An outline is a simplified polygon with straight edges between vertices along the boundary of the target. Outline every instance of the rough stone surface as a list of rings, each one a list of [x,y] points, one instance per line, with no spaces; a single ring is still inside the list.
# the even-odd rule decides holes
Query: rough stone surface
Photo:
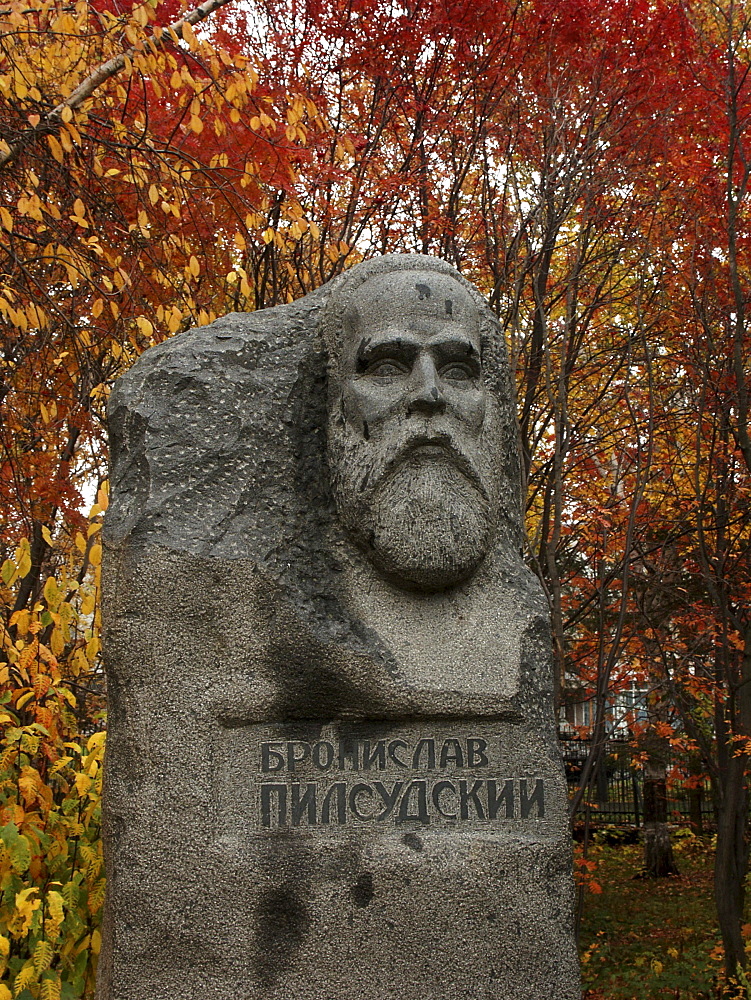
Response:
[[[150,349],[118,384],[111,399],[112,498],[105,528],[106,652],[110,703],[105,796],[105,837],[108,886],[98,1000],[486,1000],[580,1000],[572,924],[572,883],[565,786],[552,715],[549,621],[540,589],[520,560],[517,440],[507,365],[496,323],[476,292],[442,263],[419,257],[390,258],[360,267],[292,305],[225,318]]]

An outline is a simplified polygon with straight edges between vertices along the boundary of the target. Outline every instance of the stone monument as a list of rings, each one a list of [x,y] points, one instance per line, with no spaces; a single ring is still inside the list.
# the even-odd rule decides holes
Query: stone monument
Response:
[[[98,1000],[579,1000],[580,988],[572,925],[571,853],[564,778],[556,741],[547,610],[538,585],[521,562],[518,445],[508,364],[497,323],[478,291],[447,264],[429,257],[393,255],[366,262],[297,302],[249,314],[233,314],[150,349],[116,385],[111,401],[112,497],[105,528],[106,652],[110,703],[105,796],[105,837],[108,886]]]

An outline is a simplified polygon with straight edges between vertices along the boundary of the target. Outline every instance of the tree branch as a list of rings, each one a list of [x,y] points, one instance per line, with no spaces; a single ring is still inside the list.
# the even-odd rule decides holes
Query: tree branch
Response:
[[[0,171],[17,159],[26,144],[38,136],[49,133],[61,125],[63,112],[67,107],[74,111],[85,101],[103,84],[125,68],[127,60],[131,60],[141,49],[141,45],[137,45],[114,57],[94,69],[69,96],[44,117],[37,125],[30,129],[4,153],[0,153]],[[157,31],[149,38],[147,44],[157,48],[163,46],[166,42],[180,40],[183,36],[183,28],[186,23],[194,25],[232,0],[206,0],[188,15]]]

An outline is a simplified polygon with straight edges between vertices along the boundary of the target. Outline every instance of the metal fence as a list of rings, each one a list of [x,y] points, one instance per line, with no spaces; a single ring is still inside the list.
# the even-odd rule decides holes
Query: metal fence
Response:
[[[643,771],[632,764],[633,748],[628,740],[611,739],[607,741],[603,757],[593,776],[586,799],[590,807],[590,820],[598,825],[642,826],[644,818]],[[687,824],[706,830],[715,826],[715,816],[708,782],[698,782],[672,766],[668,771],[667,790],[668,823]],[[581,772],[591,748],[591,741],[562,735],[560,739],[570,797],[578,786]],[[582,804],[576,818],[584,818],[586,805]]]

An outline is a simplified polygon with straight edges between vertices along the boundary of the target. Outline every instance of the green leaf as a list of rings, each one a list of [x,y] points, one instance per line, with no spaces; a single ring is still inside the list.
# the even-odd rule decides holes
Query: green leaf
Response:
[[[28,837],[19,834],[16,824],[12,822],[0,829],[0,836],[10,856],[12,870],[18,874],[22,874],[28,870],[31,862],[31,851]]]

